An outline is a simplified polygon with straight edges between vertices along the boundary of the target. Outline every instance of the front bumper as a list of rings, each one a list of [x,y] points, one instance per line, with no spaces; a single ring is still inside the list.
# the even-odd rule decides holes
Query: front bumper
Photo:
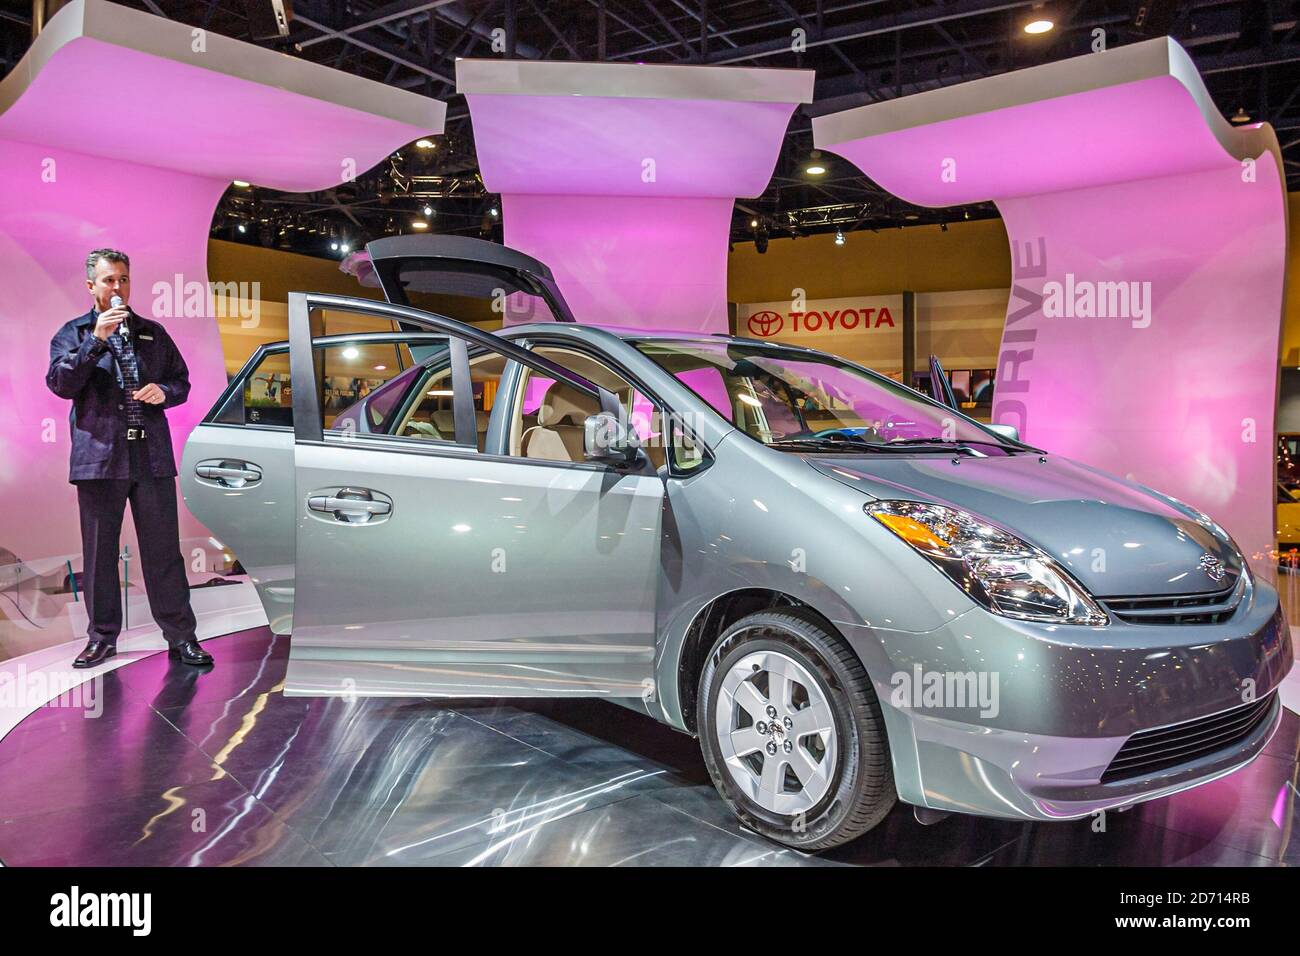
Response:
[[[1101,628],[1055,627],[1013,621],[976,609],[960,615],[934,632],[914,633],[859,627],[844,628],[872,677],[885,717],[900,800],[921,806],[1011,819],[1064,820],[1165,796],[1217,779],[1247,764],[1262,751],[1282,720],[1275,689],[1295,661],[1289,631],[1272,587],[1257,583],[1229,621],[1214,625],[1155,626],[1114,624]],[[1236,709],[1271,695],[1269,711],[1246,736],[1172,766],[1103,783],[1102,776],[1130,735]],[[977,675],[964,686],[974,695],[963,700],[915,692],[917,683],[953,675]]]

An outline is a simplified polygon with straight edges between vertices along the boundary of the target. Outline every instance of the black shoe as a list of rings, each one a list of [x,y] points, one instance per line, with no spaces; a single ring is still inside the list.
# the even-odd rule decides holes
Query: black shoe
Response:
[[[116,655],[116,645],[100,640],[90,640],[81,653],[74,659],[73,668],[80,669],[93,667]]]
[[[189,665],[202,666],[213,665],[213,657],[202,648],[196,640],[189,640],[168,648],[168,655],[171,660],[178,660]]]

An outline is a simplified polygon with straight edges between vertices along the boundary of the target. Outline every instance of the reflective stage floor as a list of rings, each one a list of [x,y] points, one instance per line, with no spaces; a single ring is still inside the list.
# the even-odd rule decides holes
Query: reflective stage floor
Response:
[[[1264,755],[1234,775],[1190,792],[1107,815],[1104,832],[1094,832],[1095,820],[1027,825],[957,816],[924,827],[901,804],[878,829],[846,847],[812,857],[785,850],[741,828],[711,787],[695,741],[613,704],[590,701],[464,701],[286,698],[280,693],[289,641],[262,628],[204,641],[217,666],[205,674],[153,653],[101,676],[102,716],[87,718],[82,708],[46,706],[25,719],[0,742],[0,862],[6,865],[813,865],[1300,865],[1297,759],[1300,719],[1290,712]]]

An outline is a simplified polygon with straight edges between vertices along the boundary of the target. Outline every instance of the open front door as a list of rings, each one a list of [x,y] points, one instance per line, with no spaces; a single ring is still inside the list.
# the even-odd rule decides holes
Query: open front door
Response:
[[[293,394],[297,583],[286,694],[306,695],[479,696],[642,696],[652,678],[663,480],[651,470],[575,461],[544,461],[509,455],[503,425],[522,366],[563,384],[572,405],[616,414],[620,406],[611,392],[500,337],[447,318],[370,300],[295,293],[290,296],[289,315]],[[388,318],[446,339],[442,345],[426,344],[429,356],[332,421],[328,413],[329,382],[313,350],[312,315],[323,308]]]
[[[949,379],[936,355],[931,354],[929,358],[931,398],[950,408],[957,410],[958,404]]]

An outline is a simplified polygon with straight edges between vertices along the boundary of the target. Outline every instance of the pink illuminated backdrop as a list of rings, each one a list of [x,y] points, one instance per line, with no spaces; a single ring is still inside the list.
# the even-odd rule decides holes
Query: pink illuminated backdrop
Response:
[[[1218,114],[1186,53],[1173,40],[1161,39],[815,119],[816,144],[845,156],[885,188],[913,202],[937,207],[994,199],[1004,217],[1011,244],[1013,280],[998,366],[993,419],[1020,427],[1024,440],[1157,488],[1205,511],[1223,523],[1249,553],[1262,557],[1274,544],[1274,430],[1286,247],[1285,195],[1276,138],[1266,125],[1235,130]]]
[[[727,331],[726,259],[733,199],[760,194],[768,185],[794,105],[811,98],[812,74],[807,71],[684,66],[460,60],[457,64],[458,91],[466,94],[474,126],[476,147],[485,186],[502,194],[505,243],[548,263],[579,322],[709,331]]]
[[[132,258],[133,308],[164,323],[189,365],[192,389],[188,403],[168,411],[178,463],[187,434],[227,383],[216,318],[169,307],[195,287],[207,290],[207,243],[213,212],[222,193],[234,178],[294,191],[328,188],[372,166],[400,145],[442,128],[443,104],[211,33],[198,51],[190,27],[97,0],[74,0],[53,17],[24,59],[0,84],[0,252],[8,266],[0,310],[0,495],[7,502],[0,525],[0,546],[26,562],[69,556],[80,565],[76,493],[68,482],[69,404],[44,387],[50,339],[60,325],[90,308],[82,264],[89,250],[107,245],[125,250]],[[207,534],[182,508],[182,537]],[[112,97],[86,79],[111,75]]]

